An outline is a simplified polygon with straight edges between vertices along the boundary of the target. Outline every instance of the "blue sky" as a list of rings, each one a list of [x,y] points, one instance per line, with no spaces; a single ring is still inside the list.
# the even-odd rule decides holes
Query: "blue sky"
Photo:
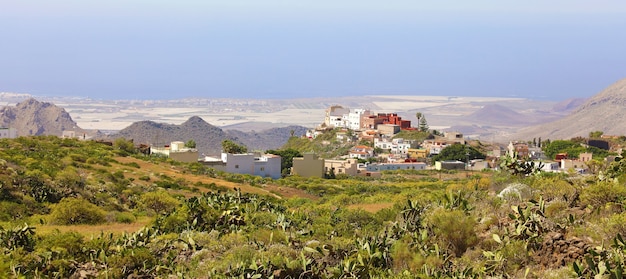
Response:
[[[201,1],[117,0],[101,1],[67,0],[48,1],[22,0],[18,1],[0,0],[0,92],[17,92],[45,96],[77,96],[98,99],[170,99],[184,97],[229,98],[284,98],[371,95],[513,96],[556,100],[574,97],[589,97],[626,75],[626,0],[591,1],[571,0],[541,1],[486,1],[405,1],[249,0]]]

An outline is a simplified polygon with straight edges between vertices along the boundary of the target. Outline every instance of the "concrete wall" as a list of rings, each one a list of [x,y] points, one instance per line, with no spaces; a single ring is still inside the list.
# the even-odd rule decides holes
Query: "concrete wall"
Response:
[[[314,154],[304,154],[303,157],[293,158],[292,174],[304,177],[324,177],[324,159],[320,159]]]
[[[226,164],[226,172],[244,174],[254,174],[254,154],[238,154],[222,153],[222,159]]]
[[[199,157],[199,153],[195,150],[193,151],[189,151],[175,152],[171,151],[169,152],[169,156],[172,160],[189,163],[198,162]]]
[[[255,158],[254,165],[254,174],[263,177],[270,177],[274,179],[281,178],[281,156],[276,156],[267,155]]]

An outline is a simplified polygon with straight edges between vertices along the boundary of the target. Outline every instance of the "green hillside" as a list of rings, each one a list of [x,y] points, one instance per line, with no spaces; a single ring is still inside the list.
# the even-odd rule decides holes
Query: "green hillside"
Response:
[[[626,244],[621,236],[625,234],[626,160],[607,165],[599,176],[568,174],[513,175],[507,172],[447,172],[413,171],[384,172],[382,178],[308,179],[295,177],[273,180],[250,176],[220,173],[197,164],[182,164],[137,153],[130,142],[118,140],[111,146],[102,143],[45,137],[0,139],[0,277],[49,278],[338,278],[571,278],[603,275],[607,278],[621,278]]]

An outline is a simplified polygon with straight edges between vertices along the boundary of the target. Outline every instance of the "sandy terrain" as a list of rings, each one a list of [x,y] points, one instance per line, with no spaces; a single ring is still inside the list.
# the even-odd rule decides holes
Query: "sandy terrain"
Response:
[[[517,126],[512,124],[507,127],[495,127],[482,119],[471,119],[467,117],[488,104],[498,104],[512,109],[522,114],[534,117],[555,117],[549,113],[556,102],[537,101],[519,98],[491,97],[464,97],[401,95],[373,95],[329,98],[291,99],[271,100],[245,99],[188,99],[166,100],[118,100],[114,101],[56,97],[52,98],[36,98],[42,101],[47,101],[64,108],[68,112],[81,128],[93,130],[113,131],[120,130],[138,121],[149,120],[162,123],[181,124],[193,116],[198,116],[213,125],[227,129],[256,130],[293,125],[299,125],[312,128],[323,122],[326,108],[332,105],[339,105],[352,109],[362,108],[369,109],[374,113],[397,113],[404,119],[416,122],[415,113],[419,111],[425,116],[430,127],[439,130],[462,126],[481,126],[479,128],[502,132]],[[0,103],[11,105],[24,99],[29,95],[19,96],[0,94]],[[469,135],[469,131],[461,131]]]

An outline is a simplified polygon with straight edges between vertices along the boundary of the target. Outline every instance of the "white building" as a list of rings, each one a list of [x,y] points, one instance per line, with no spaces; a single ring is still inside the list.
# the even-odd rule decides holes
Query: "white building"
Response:
[[[281,157],[276,155],[268,154],[260,155],[256,155],[252,153],[242,154],[222,153],[220,159],[211,157],[205,157],[203,163],[215,169],[231,173],[246,174],[254,175],[264,177],[270,177],[274,179],[277,179],[281,177]]]
[[[349,158],[353,158],[366,160],[374,156],[373,148],[371,148],[367,146],[361,145],[360,145],[353,147],[349,152]]]
[[[371,115],[371,114],[370,110],[360,109],[355,109],[354,111],[347,114],[346,117],[346,124],[347,128],[354,130],[361,130],[362,117],[365,116]]]
[[[405,140],[401,138],[397,138],[392,140],[391,153],[394,154],[407,154],[409,149],[412,148],[412,143],[409,141]]]
[[[550,172],[558,172],[560,169],[560,163],[558,162],[545,162],[535,161],[535,164],[538,165],[542,163],[543,165],[541,169],[541,171]]]
[[[407,162],[405,163],[377,163],[367,164],[366,169],[367,171],[374,172],[389,170],[426,170],[426,164],[422,162]]]
[[[0,128],[0,138],[17,138],[17,132],[15,128]]]
[[[347,119],[344,119],[344,116],[349,114],[351,109],[346,108],[341,107],[343,106],[334,105],[336,106],[332,106],[325,111],[325,116],[324,123],[326,127],[332,127],[330,128],[339,127],[346,127],[346,125]]]
[[[376,138],[374,140],[374,147],[386,150],[393,154],[407,154],[409,149],[412,148],[412,143],[401,138],[394,139],[390,141],[385,138],[382,139]]]
[[[189,163],[198,162],[199,156],[197,149],[185,147],[185,143],[181,141],[174,141],[167,145],[162,147],[158,147],[150,146],[150,154],[161,154],[176,161],[185,162]]]

